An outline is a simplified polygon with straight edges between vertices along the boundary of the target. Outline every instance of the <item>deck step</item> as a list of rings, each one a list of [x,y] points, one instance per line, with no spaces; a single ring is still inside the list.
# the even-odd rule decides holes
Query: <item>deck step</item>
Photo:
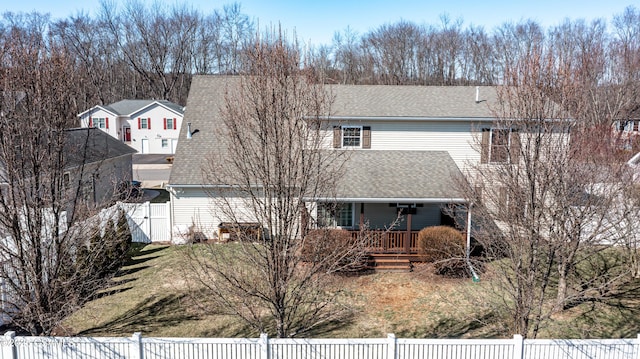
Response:
[[[405,258],[400,258],[382,257],[372,256],[370,264],[372,269],[376,271],[381,271],[388,272],[392,271],[399,272],[408,272],[412,271],[412,265],[410,260]]]

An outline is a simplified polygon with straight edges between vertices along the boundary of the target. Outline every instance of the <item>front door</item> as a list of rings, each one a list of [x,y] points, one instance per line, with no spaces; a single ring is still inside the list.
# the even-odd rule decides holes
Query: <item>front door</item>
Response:
[[[144,154],[149,153],[149,140],[147,139],[142,139],[141,142],[141,153]]]
[[[129,127],[125,127],[124,130],[124,141],[127,142],[131,142],[131,128]]]

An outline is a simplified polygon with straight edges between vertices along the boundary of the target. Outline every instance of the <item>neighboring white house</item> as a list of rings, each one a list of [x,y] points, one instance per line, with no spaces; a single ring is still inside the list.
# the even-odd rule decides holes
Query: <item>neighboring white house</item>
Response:
[[[470,163],[491,163],[510,161],[500,149],[515,143],[510,129],[492,128],[494,121],[489,105],[497,98],[494,87],[461,87],[332,85],[330,90],[335,99],[331,109],[332,114],[326,121],[327,149],[352,149],[346,173],[338,185],[336,200],[342,204],[339,211],[333,213],[332,224],[342,228],[357,230],[366,222],[370,228],[383,228],[395,219],[400,209],[409,215],[404,223],[407,232],[413,232],[427,226],[452,222],[443,208],[452,203],[463,203],[467,201],[454,184],[455,178],[461,178]],[[168,187],[171,193],[171,215],[175,235],[194,223],[208,236],[212,236],[224,217],[215,207],[206,190],[209,184],[203,183],[202,166],[208,154],[219,150],[214,130],[221,122],[219,111],[224,102],[225,88],[238,80],[233,77],[209,76],[196,76],[192,83],[185,117],[195,134],[188,138],[186,128],[182,129]],[[483,151],[477,147],[482,142]]]
[[[178,141],[178,136],[184,113],[184,108],[172,102],[161,100],[124,100],[108,105],[99,105],[79,114],[81,127],[96,127],[133,148],[140,154],[171,154],[175,153]]]

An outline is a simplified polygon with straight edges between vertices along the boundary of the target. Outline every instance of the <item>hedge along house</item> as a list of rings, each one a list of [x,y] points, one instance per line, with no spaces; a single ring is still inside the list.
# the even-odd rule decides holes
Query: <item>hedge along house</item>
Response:
[[[486,87],[363,86],[352,85],[334,85],[326,87],[335,96],[331,115],[324,118],[326,149],[330,151],[349,151],[345,172],[336,189],[335,196],[314,199],[305,205],[318,224],[355,231],[362,229],[386,229],[395,222],[400,211],[401,219],[391,231],[385,231],[385,236],[376,250],[391,252],[415,251],[417,232],[424,227],[452,222],[445,209],[452,204],[467,202],[456,184],[466,173],[471,163],[500,161],[499,147],[509,145],[510,136],[502,136],[501,129],[492,129],[493,118],[488,103],[496,99],[495,89]],[[193,81],[185,114],[186,126],[182,126],[179,143],[168,186],[171,196],[171,214],[174,239],[178,237],[194,224],[209,238],[216,236],[219,225],[228,220],[215,206],[207,191],[213,184],[204,183],[202,168],[207,154],[221,150],[215,137],[216,129],[221,126],[220,109],[223,105],[226,87],[238,81],[235,77],[212,76],[196,76]],[[486,151],[480,151],[476,144],[486,141]],[[245,221],[253,222],[248,215]]]

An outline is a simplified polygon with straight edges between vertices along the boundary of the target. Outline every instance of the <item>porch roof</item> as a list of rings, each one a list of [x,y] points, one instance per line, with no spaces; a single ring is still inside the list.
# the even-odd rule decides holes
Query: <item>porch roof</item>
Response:
[[[458,202],[464,202],[464,196],[455,183],[463,180],[462,173],[446,151],[392,151],[358,150],[351,153],[345,168],[345,172],[336,186],[336,199],[340,201],[365,202],[410,202],[414,203],[425,202],[435,203]]]

